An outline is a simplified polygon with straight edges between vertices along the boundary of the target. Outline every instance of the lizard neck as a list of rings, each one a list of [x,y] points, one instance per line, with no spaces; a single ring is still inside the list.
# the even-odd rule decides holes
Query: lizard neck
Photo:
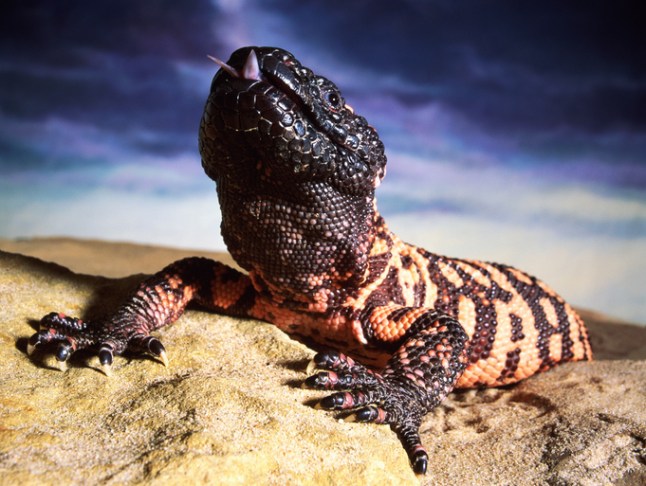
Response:
[[[263,194],[256,190],[230,193],[225,185],[218,186],[218,192],[223,215],[222,232],[226,244],[235,261],[248,271],[258,291],[270,294],[273,300],[297,302],[323,310],[344,301],[347,295],[360,287],[370,274],[370,261],[377,230],[384,231],[385,226],[376,209],[374,194],[362,195],[344,195],[322,184],[313,184],[304,191],[299,189],[298,194],[310,194],[307,200],[290,198],[288,194],[275,192]]]

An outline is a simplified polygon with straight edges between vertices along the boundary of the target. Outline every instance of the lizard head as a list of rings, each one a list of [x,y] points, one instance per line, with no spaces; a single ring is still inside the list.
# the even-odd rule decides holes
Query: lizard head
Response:
[[[339,90],[332,82],[300,64],[293,55],[283,49],[263,47],[245,47],[234,52],[227,63],[211,58],[221,66],[213,80],[200,132],[200,146],[206,173],[217,182],[230,177],[244,179],[245,183],[255,183],[267,189],[278,187],[280,191],[296,191],[302,181],[307,186],[320,180],[341,193],[369,196],[384,175],[386,159],[383,146],[375,130],[345,102]]]
[[[300,64],[288,51],[266,47],[247,47],[235,51],[226,63],[212,58],[221,68],[214,77],[200,127],[200,149],[204,170],[216,182],[222,215],[221,231],[228,249],[239,264],[270,289],[285,296],[312,296],[351,286],[362,279],[365,273],[376,213],[374,191],[384,174],[386,161],[383,145],[374,129],[348,106],[335,84]]]

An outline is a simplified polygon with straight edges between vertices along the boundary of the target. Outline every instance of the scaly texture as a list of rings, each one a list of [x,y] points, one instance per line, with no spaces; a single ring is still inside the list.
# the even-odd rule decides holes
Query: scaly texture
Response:
[[[456,387],[498,386],[512,383],[564,361],[592,359],[585,325],[568,304],[545,284],[521,271],[504,265],[443,257],[405,243],[390,232],[376,208],[374,193],[385,173],[386,157],[376,131],[346,103],[334,84],[301,65],[290,53],[277,48],[255,47],[236,50],[214,78],[200,128],[200,148],[204,170],[216,182],[222,213],[222,234],[231,254],[247,274],[210,259],[190,258],[176,262],[142,283],[134,295],[112,315],[93,323],[52,313],[42,319],[41,330],[30,339],[30,351],[45,343],[58,343],[57,358],[62,364],[78,349],[94,347],[107,371],[114,357],[129,348],[151,352],[166,362],[165,348],[150,332],[177,319],[190,301],[224,314],[267,320],[289,333],[334,350],[318,353],[313,362],[321,370],[306,380],[308,386],[338,391],[319,402],[322,408],[352,411],[355,420],[390,424],[398,434],[416,472],[425,473],[429,460],[418,434],[422,417]]]

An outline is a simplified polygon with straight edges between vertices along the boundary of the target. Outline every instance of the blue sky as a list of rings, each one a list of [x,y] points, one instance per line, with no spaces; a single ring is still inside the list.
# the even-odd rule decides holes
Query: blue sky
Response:
[[[5,1],[0,31],[0,237],[64,235],[222,250],[218,231],[219,217],[213,185],[201,170],[197,148],[197,128],[215,66],[205,56],[225,57],[241,45],[276,45],[290,50],[305,64],[339,84],[349,102],[378,129],[388,150],[388,175],[378,192],[379,206],[393,228],[407,240],[441,253],[507,262],[528,269],[554,286],[574,303],[646,324],[646,96],[644,7],[638,2],[401,1],[207,1]]]

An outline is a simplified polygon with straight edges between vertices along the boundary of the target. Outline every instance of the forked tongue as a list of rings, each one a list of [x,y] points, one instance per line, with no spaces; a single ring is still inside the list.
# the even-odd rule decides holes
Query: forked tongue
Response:
[[[221,60],[209,55],[206,56],[220,66],[224,70],[232,76],[237,78],[241,78],[249,80],[260,80],[260,69],[255,51],[252,49],[249,53],[244,65],[239,71]]]

